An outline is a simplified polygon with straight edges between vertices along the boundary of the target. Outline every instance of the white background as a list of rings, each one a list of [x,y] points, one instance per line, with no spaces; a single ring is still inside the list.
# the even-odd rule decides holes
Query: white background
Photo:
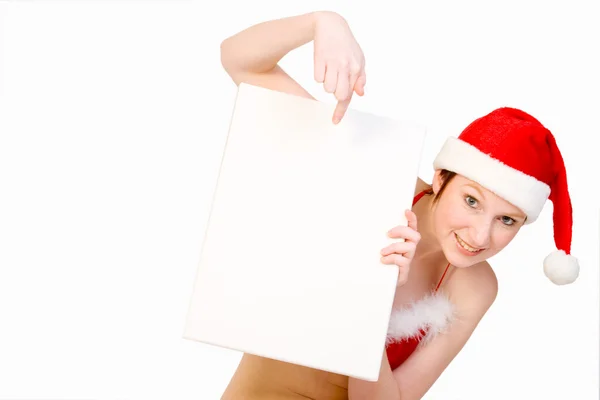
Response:
[[[466,346],[431,389],[425,399],[596,399],[598,395],[599,201],[597,155],[600,63],[597,54],[600,31],[592,1],[552,2],[355,2],[339,1],[265,2],[214,2],[208,6],[199,1],[19,1],[0,3],[0,399],[219,399],[242,354],[182,339],[183,328],[236,88],[221,68],[218,49],[222,39],[258,22],[320,9],[336,10],[347,18],[366,55],[367,75],[366,97],[354,99],[353,108],[423,122],[429,129],[420,177],[430,182],[431,162],[446,136],[458,134],[471,120],[505,104],[524,109],[537,117],[554,132],[567,164],[574,214],[573,253],[581,260],[581,277],[575,284],[557,288],[542,275],[542,258],[553,249],[551,202],[546,206],[538,222],[524,229],[504,253],[491,260],[501,284],[498,298]],[[312,47],[312,43],[289,54],[281,65],[321,101],[334,102],[312,78]],[[235,243],[253,232],[234,232],[230,253],[235,257]]]

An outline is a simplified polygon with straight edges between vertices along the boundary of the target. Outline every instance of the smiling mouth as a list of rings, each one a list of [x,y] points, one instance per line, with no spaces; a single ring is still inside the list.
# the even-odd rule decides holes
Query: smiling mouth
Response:
[[[479,249],[471,247],[470,245],[465,242],[459,237],[457,233],[454,233],[457,243],[465,250],[471,254],[477,254],[484,250],[485,249]]]

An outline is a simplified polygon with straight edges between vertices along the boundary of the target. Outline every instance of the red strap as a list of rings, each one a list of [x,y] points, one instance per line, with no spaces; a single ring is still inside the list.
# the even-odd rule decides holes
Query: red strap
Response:
[[[437,292],[450,266],[450,263],[448,263],[442,276],[435,290]]]
[[[431,194],[431,191],[429,190],[423,190],[414,197],[413,202],[413,206],[426,194]]]

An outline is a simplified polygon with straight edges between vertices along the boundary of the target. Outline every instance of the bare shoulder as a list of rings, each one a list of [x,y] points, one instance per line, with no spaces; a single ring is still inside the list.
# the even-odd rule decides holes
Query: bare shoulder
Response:
[[[454,304],[458,307],[461,314],[465,314],[470,315],[476,318],[480,318],[485,314],[496,298],[498,291],[498,281],[496,275],[491,266],[487,261],[485,261],[467,268],[457,268],[454,272],[454,276],[448,282],[446,291]]]
[[[485,262],[466,268],[454,268],[442,288],[443,291],[455,307],[456,319],[452,321],[444,332],[435,335],[421,346],[401,365],[394,370],[393,374],[402,399],[421,399],[465,345],[496,297],[498,286],[496,276],[489,263]]]

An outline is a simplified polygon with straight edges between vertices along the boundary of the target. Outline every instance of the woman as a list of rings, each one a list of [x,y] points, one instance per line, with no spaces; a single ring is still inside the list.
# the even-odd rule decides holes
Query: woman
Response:
[[[382,263],[399,265],[399,276],[386,347],[383,354],[379,381],[369,382],[256,356],[245,354],[224,394],[223,399],[420,399],[464,346],[497,295],[497,278],[486,260],[506,247],[523,225],[534,222],[548,197],[554,204],[555,239],[559,251],[545,259],[544,268],[546,275],[556,284],[568,284],[577,278],[579,269],[576,259],[569,255],[571,236],[571,207],[563,161],[552,135],[540,122],[525,112],[512,108],[500,108],[474,121],[456,138],[449,138],[434,161],[435,173],[431,185],[418,179],[412,210],[406,210],[408,226],[398,226],[389,231],[390,238],[405,239],[381,249]],[[221,49],[223,67],[237,85],[242,82],[313,99],[311,95],[281,69],[277,62],[291,50],[314,40],[314,76],[338,101],[331,121],[338,124],[344,116],[354,93],[363,96],[366,80],[364,56],[344,18],[334,12],[314,12],[257,24],[223,41]]]

